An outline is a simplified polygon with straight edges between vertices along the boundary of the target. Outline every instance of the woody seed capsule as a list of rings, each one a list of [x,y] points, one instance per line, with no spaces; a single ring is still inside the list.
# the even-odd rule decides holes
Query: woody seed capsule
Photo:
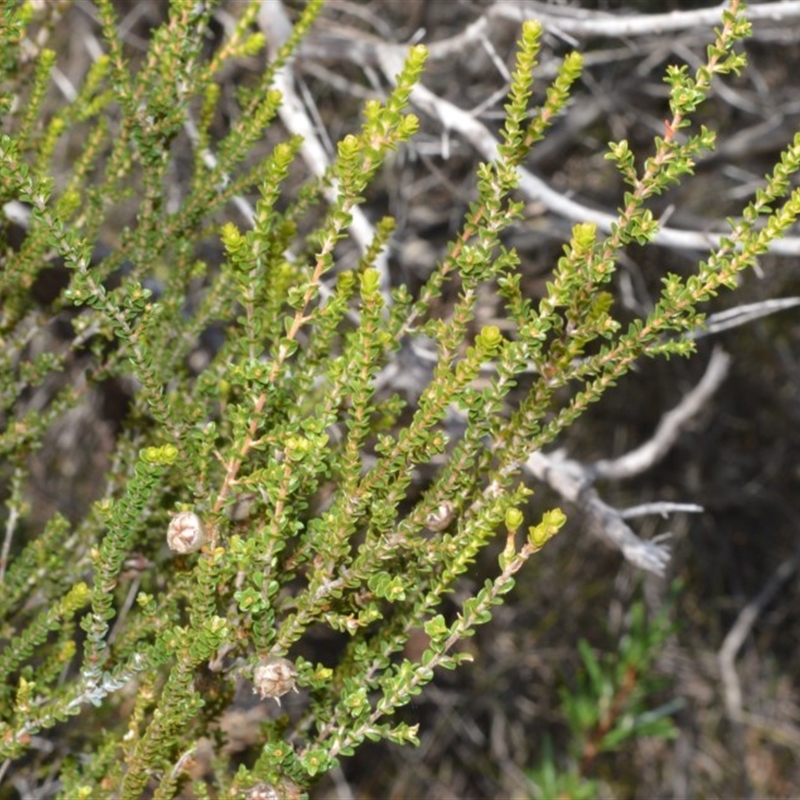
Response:
[[[186,511],[178,513],[171,521],[167,531],[167,543],[171,550],[180,554],[187,554],[199,550],[206,541],[206,535],[201,519],[193,512]]]
[[[426,525],[430,530],[438,532],[444,531],[452,522],[455,517],[455,510],[452,502],[446,501],[438,506],[434,511],[429,514],[426,520]]]
[[[297,671],[293,663],[286,658],[276,657],[270,657],[261,660],[255,668],[254,673],[254,693],[259,694],[262,699],[273,698],[280,705],[280,697],[291,691],[298,691],[295,684],[297,675]]]
[[[277,789],[272,785],[264,783],[258,783],[250,790],[247,796],[248,800],[280,800],[280,795]]]

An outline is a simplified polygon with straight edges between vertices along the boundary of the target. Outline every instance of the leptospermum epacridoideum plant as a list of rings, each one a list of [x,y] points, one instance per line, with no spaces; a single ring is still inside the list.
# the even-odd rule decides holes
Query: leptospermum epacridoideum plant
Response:
[[[272,713],[251,766],[228,770],[218,748],[213,777],[192,787],[197,796],[293,796],[369,738],[414,743],[417,731],[394,716],[441,668],[452,669],[469,657],[454,646],[489,619],[523,565],[564,523],[560,510],[545,511],[539,523],[521,532],[529,490],[520,471],[529,454],[549,444],[643,355],[688,354],[693,344],[679,336],[701,322],[698,308],[785,232],[800,208],[788,177],[800,167],[800,136],[789,146],[763,187],[692,277],[666,276],[660,300],[648,315],[624,328],[613,316],[607,285],[622,247],[651,241],[658,227],[646,201],[691,172],[693,159],[713,146],[714,134],[690,123],[716,75],[740,70],[745,59],[732,48],[749,30],[734,0],[700,70],[670,69],[670,118],[641,169],[624,141],[608,151],[628,186],[613,232],[601,238],[593,224],[577,224],[540,303],[522,295],[516,254],[500,245],[500,235],[524,210],[513,198],[518,167],[564,105],[582,66],[579,54],[568,55],[538,111],[528,109],[540,27],[524,24],[497,158],[478,168],[478,190],[459,235],[416,298],[400,287],[387,296],[375,264],[392,231],[391,219],[377,225],[375,238],[356,269],[337,269],[336,249],[384,158],[414,134],[418,121],[406,111],[426,50],[414,46],[387,102],[366,104],[362,130],[343,139],[330,172],[285,203],[283,186],[302,142],[292,137],[252,164],[248,157],[282,102],[270,84],[322,5],[312,1],[258,86],[240,96],[241,114],[223,139],[213,140],[210,125],[219,96],[215,76],[227,61],[264,46],[249,30],[258,4],[250,5],[224,45],[206,61],[201,52],[211,4],[177,0],[135,75],[129,68],[109,0],[97,1],[106,48],[73,98],[44,122],[41,113],[55,57],[30,32],[32,5],[5,6],[2,15],[0,185],[4,207],[28,212],[23,242],[2,254],[2,451],[9,494],[0,601],[0,761],[4,773],[34,755],[42,777],[58,772],[62,797],[179,797],[188,762],[202,736],[219,745],[218,720],[246,680]],[[69,409],[78,409],[96,384],[115,377],[135,384],[132,404],[114,444],[102,497],[77,521],[56,514],[35,531],[25,498],[30,456]],[[425,335],[438,348],[434,376],[403,424],[404,401],[375,394],[375,377],[407,338]],[[452,616],[441,605],[482,549],[499,538],[505,542],[496,574]],[[176,206],[164,204],[175,150],[189,119],[198,120],[191,180]],[[110,212],[134,196],[139,203],[135,218],[107,258],[94,251]],[[56,255],[67,265],[69,284],[43,309],[35,305],[30,288]],[[470,335],[482,286],[495,286],[508,316],[505,329],[487,326]],[[71,175],[55,184],[47,170],[61,138],[77,129],[85,135]],[[74,753],[39,751],[34,743],[68,718],[81,730]],[[256,186],[261,194],[250,228],[219,220],[233,198]],[[319,626],[338,632],[346,642],[333,662],[304,659]],[[70,318],[73,333],[64,344],[30,348],[49,319]],[[198,260],[198,245],[216,231],[226,254],[220,266]],[[458,285],[458,299],[445,319],[432,314],[433,303],[448,283]],[[533,364],[538,376],[522,400],[510,408],[509,391]],[[197,341],[212,328],[226,333],[196,369]],[[443,421],[452,408],[467,418],[463,437],[450,441]],[[420,659],[403,653],[413,631],[428,636]],[[322,207],[323,195],[329,201],[310,236],[298,236],[300,225]],[[426,464],[434,476],[421,496],[412,479]]]

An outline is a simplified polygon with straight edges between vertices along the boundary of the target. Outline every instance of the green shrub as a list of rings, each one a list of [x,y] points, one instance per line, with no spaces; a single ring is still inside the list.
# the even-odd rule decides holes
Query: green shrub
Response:
[[[382,259],[394,222],[383,219],[354,266],[345,268],[349,226],[386,157],[414,134],[418,121],[406,110],[425,61],[425,48],[414,46],[387,102],[365,105],[362,129],[341,139],[333,167],[297,190],[290,179],[302,142],[270,128],[282,100],[272,85],[321,7],[312,1],[262,77],[236,97],[238,114],[222,136],[214,123],[220,102],[217,75],[228,62],[261,50],[264,38],[249,31],[259,4],[251,4],[221,48],[206,52],[210,4],[176,0],[136,69],[121,42],[110,0],[97,2],[106,50],[71,98],[51,113],[48,95],[55,58],[32,33],[53,22],[60,6],[5,5],[2,14],[0,185],[3,205],[0,436],[7,509],[0,579],[0,755],[3,773],[25,769],[33,783],[58,773],[61,797],[173,797],[188,794],[189,764],[201,739],[212,742],[212,777],[192,784],[195,797],[296,796],[368,739],[413,744],[417,730],[395,716],[431,680],[436,668],[453,669],[470,657],[458,644],[491,618],[523,566],[563,525],[561,510],[545,510],[533,525],[522,468],[531,454],[547,446],[642,357],[691,353],[701,305],[727,285],[795,221],[800,201],[788,178],[800,167],[800,135],[693,276],[665,276],[661,298],[646,316],[623,326],[606,288],[625,245],[651,242],[659,227],[646,202],[691,172],[693,160],[713,146],[714,132],[691,124],[715,77],[745,66],[734,45],[749,32],[736,1],[726,13],[704,67],[669,71],[671,117],[641,167],[624,141],[608,150],[629,188],[608,236],[589,223],[576,225],[539,303],[522,294],[517,253],[502,246],[501,235],[524,210],[513,198],[519,167],[564,106],[582,65],[577,53],[566,57],[541,109],[529,109],[540,27],[524,25],[496,159],[479,167],[477,195],[452,246],[418,293],[388,287]],[[30,503],[31,470],[57,470],[58,432],[116,386],[118,428],[72,444],[80,489],[48,509]],[[242,687],[255,681],[261,703],[286,696],[286,713],[275,705],[245,766],[225,756],[219,721]],[[435,343],[437,365],[416,402],[376,390],[376,378],[403,345],[423,337]],[[504,541],[495,576],[453,611],[453,592],[482,549]],[[503,329],[475,322],[480,293],[487,286],[499,293],[506,315]],[[234,226],[227,212],[251,190],[260,193],[250,224]],[[458,294],[449,316],[436,316],[437,300],[447,287]],[[56,175],[54,153],[68,148],[73,171]],[[426,641],[418,659],[405,650],[412,635]],[[35,745],[73,723],[50,751]],[[455,412],[467,421],[459,437],[446,422]],[[536,379],[520,395],[518,381],[533,368]]]
[[[596,762],[601,755],[618,751],[625,742],[641,737],[666,740],[677,738],[678,732],[670,716],[683,707],[682,698],[673,699],[654,708],[650,707],[663,683],[652,666],[673,630],[665,609],[652,619],[647,619],[643,602],[635,601],[630,610],[630,629],[619,641],[617,651],[598,658],[591,646],[584,638],[579,641],[578,646],[583,669],[574,680],[565,683],[559,692],[568,732],[566,753],[559,763],[550,740],[545,740],[543,761],[528,773],[533,800],[556,797],[574,800],[590,800],[601,795],[599,780],[590,777],[595,773]]]

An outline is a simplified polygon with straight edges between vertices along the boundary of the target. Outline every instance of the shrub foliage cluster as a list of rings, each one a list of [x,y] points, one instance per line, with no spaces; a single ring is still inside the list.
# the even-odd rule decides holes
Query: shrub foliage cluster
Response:
[[[530,104],[541,27],[523,25],[496,158],[477,169],[477,191],[456,238],[419,292],[389,287],[381,260],[395,223],[382,218],[357,261],[342,258],[355,211],[388,156],[416,132],[409,98],[424,68],[425,47],[413,46],[388,98],[365,104],[361,127],[343,138],[327,174],[295,186],[301,139],[279,136],[273,123],[283,98],[272,86],[323,4],[310,2],[256,84],[238,92],[236,115],[220,134],[218,76],[229,62],[265,48],[253,25],[259,3],[251,3],[220,46],[209,53],[205,37],[214,3],[172,0],[168,21],[154,32],[140,64],[125,49],[111,0],[97,0],[104,50],[75,92],[50,110],[55,54],[44,46],[61,6],[5,3],[0,20],[0,192],[4,209],[0,258],[0,436],[6,503],[0,582],[0,764],[5,775],[23,764],[43,781],[56,770],[61,797],[170,798],[185,792],[191,759],[201,738],[213,743],[212,768],[191,787],[195,796],[297,796],[368,739],[414,743],[417,730],[397,714],[440,670],[457,668],[470,655],[458,644],[488,620],[514,584],[514,576],[564,523],[560,509],[547,510],[532,524],[523,467],[530,455],[548,445],[642,357],[691,354],[702,306],[783,235],[800,211],[800,194],[789,179],[800,168],[800,135],[692,276],[667,275],[657,304],[641,319],[620,322],[608,286],[623,247],[650,242],[659,228],[647,201],[690,174],[696,158],[714,146],[714,132],[692,121],[716,79],[746,65],[736,45],[749,31],[738,1],[726,9],[701,68],[669,70],[669,117],[650,154],[639,159],[622,140],[607,151],[628,187],[608,236],[589,223],[575,225],[540,302],[522,295],[518,254],[502,245],[502,235],[524,210],[514,196],[518,168],[564,107],[582,66],[579,53],[567,55],[540,108]],[[30,471],[58,430],[111,384],[124,386],[129,400],[88,508],[43,515],[29,502]],[[259,701],[273,706],[250,763],[234,768],[226,759],[219,718],[254,682]],[[436,345],[432,379],[415,401],[379,392],[377,378],[406,342],[424,337]],[[497,572],[464,601],[451,598],[480,551],[501,540]],[[72,749],[41,750],[36,742],[75,716],[82,720]],[[476,311],[486,286],[502,298],[504,325],[480,326]],[[70,174],[57,174],[52,165],[64,147],[72,153]],[[445,317],[436,313],[445,287],[458,298]],[[417,658],[405,646],[420,634],[426,644]],[[447,421],[453,413],[465,421],[457,437]],[[246,196],[258,196],[250,214],[236,203]]]

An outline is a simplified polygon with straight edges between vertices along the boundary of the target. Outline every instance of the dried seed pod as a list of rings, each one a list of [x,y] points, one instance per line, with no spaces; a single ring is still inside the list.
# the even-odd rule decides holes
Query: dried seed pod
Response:
[[[199,550],[206,541],[206,535],[204,527],[198,515],[189,511],[179,512],[171,521],[167,531],[167,543],[171,550],[180,554],[187,554]]]
[[[297,785],[287,779],[283,779],[276,785],[265,783],[256,783],[246,794],[247,800],[300,800],[304,796]]]
[[[263,783],[258,783],[250,789],[247,795],[248,800],[282,800],[277,788],[269,784]]]
[[[280,697],[293,690],[297,692],[296,684],[297,671],[293,663],[286,658],[276,657],[268,657],[259,662],[254,671],[254,693],[259,694],[262,699],[273,698],[280,705]]]
[[[430,530],[439,532],[445,530],[451,523],[455,516],[455,510],[452,501],[445,501],[439,505],[436,509],[429,514],[426,520],[426,525]]]

